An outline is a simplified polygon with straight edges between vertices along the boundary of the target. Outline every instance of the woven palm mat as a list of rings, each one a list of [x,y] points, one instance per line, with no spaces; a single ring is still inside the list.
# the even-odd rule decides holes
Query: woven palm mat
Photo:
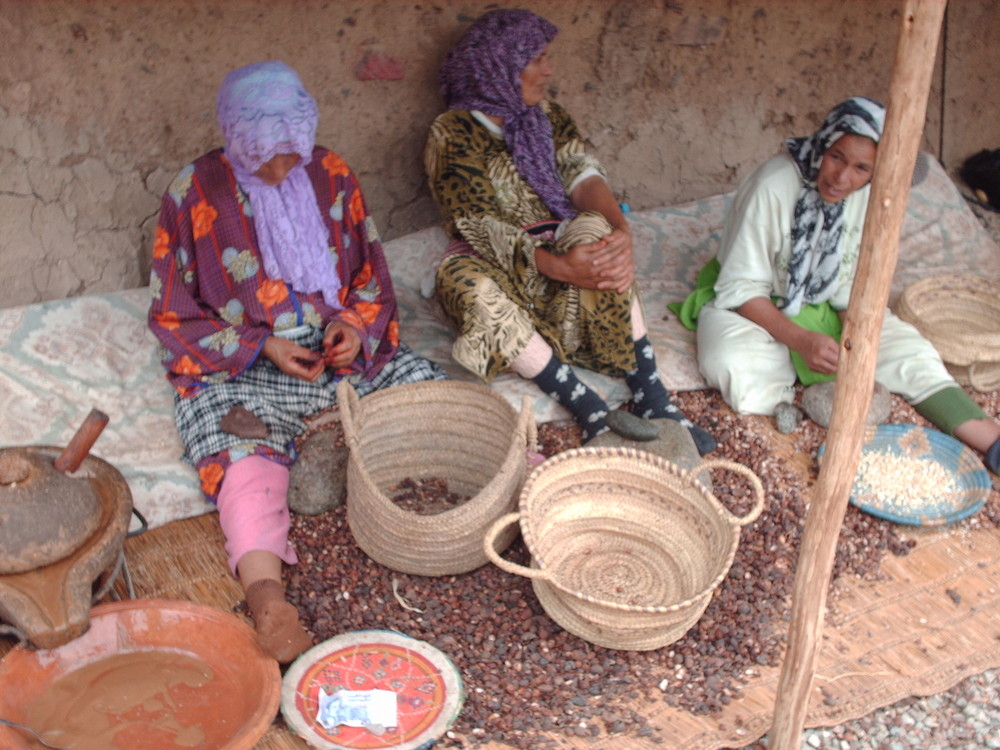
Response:
[[[870,518],[849,507],[841,540],[851,547],[870,544],[872,554],[882,558],[880,572],[845,573],[838,555],[839,581],[833,588],[806,726],[828,726],[856,718],[907,696],[940,693],[966,677],[1000,665],[1000,597],[994,583],[1000,579],[1000,532],[997,528],[998,493],[993,492],[985,510],[976,517],[946,530],[899,533],[899,528]],[[648,720],[649,736],[608,734],[587,738],[567,736],[566,728],[544,733],[544,746],[574,748],[703,748],[744,747],[768,732],[780,669],[780,653],[747,668],[733,699],[705,714],[674,705],[673,687],[685,680],[705,680],[697,665],[686,671],[672,666],[669,647],[663,651],[663,669],[630,707]],[[210,514],[166,525],[126,541],[125,547],[136,596],[194,600],[243,616],[242,589],[228,571],[216,514]],[[791,436],[778,435],[765,418],[738,418],[713,405],[717,415],[709,425],[724,442],[722,452],[734,459],[748,440],[758,446],[750,461],[767,486],[775,467],[797,476],[805,495],[815,478],[814,455],[823,431],[806,422]],[[282,724],[280,717],[256,747],[260,750],[283,750],[308,747]],[[704,638],[719,610],[711,608],[686,638]],[[497,750],[510,747],[498,741],[460,743],[446,740],[439,745]],[[774,493],[773,503],[795,505],[794,492]],[[891,421],[921,421],[897,405]],[[684,394],[682,406],[689,412],[697,409],[700,396]],[[787,554],[778,553],[766,563],[777,568],[789,565]],[[909,544],[915,545],[908,555],[882,554],[881,546],[905,553]],[[774,624],[779,644],[786,624],[780,617]],[[721,586],[712,605],[726,599]],[[774,516],[778,508],[773,504],[766,512]],[[566,711],[560,706],[552,708],[554,715]],[[483,574],[496,574],[490,565]]]
[[[877,582],[850,581],[841,584],[836,611],[827,619],[806,722],[807,727],[835,726],[910,696],[925,696],[945,691],[966,677],[1000,666],[1000,596],[996,586],[1000,576],[1000,531],[994,528],[971,531],[940,532],[925,535],[908,557],[887,557],[881,566],[885,580]],[[697,717],[674,710],[652,711],[649,722],[660,729],[667,746],[679,748],[742,747],[761,737],[770,727],[781,668],[763,667],[750,674],[741,699],[714,717]]]
[[[827,623],[806,726],[830,726],[858,717],[910,695],[925,695],[941,692],[966,677],[1000,665],[1000,598],[995,581],[1000,580],[1000,530],[960,528],[921,535],[916,548],[906,557],[887,556],[882,563],[884,582],[843,581],[833,613]],[[129,565],[137,596],[188,599],[232,611],[241,603],[241,588],[228,574],[216,516],[212,514],[169,524],[126,542]],[[635,708],[646,713],[661,742],[640,737],[584,739],[558,738],[564,747],[610,748],[623,741],[630,748],[707,748],[738,747],[748,744],[768,731],[774,705],[779,667],[761,667],[742,690],[742,697],[716,716],[699,716],[661,704],[642,704]],[[278,721],[254,750],[289,750],[309,747]],[[493,742],[477,746],[491,750],[507,747]]]

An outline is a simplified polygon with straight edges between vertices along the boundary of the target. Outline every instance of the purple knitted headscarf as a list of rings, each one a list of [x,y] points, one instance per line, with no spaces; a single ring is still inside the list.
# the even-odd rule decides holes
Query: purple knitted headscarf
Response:
[[[326,304],[339,309],[338,294],[341,284],[329,243],[329,232],[322,218],[313,187],[305,168],[312,158],[318,115],[315,100],[308,94],[294,70],[278,60],[249,65],[230,72],[225,78],[217,95],[217,117],[226,142],[225,153],[239,185],[248,195],[265,271],[269,278],[285,280],[298,292],[322,292]],[[302,159],[279,185],[269,185],[253,173],[275,155],[297,153]]]
[[[540,53],[559,31],[553,24],[530,11],[517,9],[492,10],[478,18],[446,56],[438,77],[448,109],[479,110],[486,114],[504,118],[503,130],[517,170],[557,218],[566,219],[576,215],[557,173],[551,123],[538,105],[528,107],[523,100],[520,76],[526,65]]]

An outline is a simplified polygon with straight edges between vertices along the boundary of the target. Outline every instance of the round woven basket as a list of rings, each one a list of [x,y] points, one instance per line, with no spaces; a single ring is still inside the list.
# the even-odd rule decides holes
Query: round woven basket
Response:
[[[979,391],[991,391],[1000,387],[1000,281],[967,274],[951,274],[926,278],[909,285],[897,300],[894,312],[903,320],[910,323],[935,346],[947,368],[960,384],[970,386]]]
[[[740,528],[758,518],[765,498],[757,475],[742,465],[723,460],[708,460],[691,473],[657,456],[631,448],[578,448],[552,457],[533,471],[521,492],[519,510],[498,520],[486,535],[485,550],[492,562],[506,571],[531,578],[534,589],[546,613],[564,629],[596,645],[621,650],[653,650],[677,641],[698,621],[730,567],[738,544]],[[744,518],[732,515],[696,477],[712,468],[723,468],[747,477],[755,497],[752,509]],[[493,540],[518,521],[533,562],[530,568],[507,561],[494,551]]]
[[[429,381],[392,387],[361,398],[347,381],[341,381],[336,392],[349,453],[347,468],[347,520],[353,536],[363,551],[376,562],[401,572],[430,576],[452,575],[470,571],[488,562],[482,545],[485,534],[495,520],[514,508],[527,471],[526,451],[536,446],[536,430],[530,399],[525,396],[520,414],[498,393],[484,386],[456,381]],[[404,479],[444,478],[449,491],[471,499],[439,514],[421,515],[398,506],[389,495]],[[517,535],[514,528],[494,539],[498,549],[505,549]]]

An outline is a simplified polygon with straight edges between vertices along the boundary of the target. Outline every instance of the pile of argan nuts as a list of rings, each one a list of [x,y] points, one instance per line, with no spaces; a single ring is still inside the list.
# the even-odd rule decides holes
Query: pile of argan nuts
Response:
[[[445,747],[472,747],[490,740],[524,749],[554,747],[558,736],[605,738],[640,736],[655,742],[658,734],[646,717],[662,702],[698,715],[715,714],[740,696],[741,688],[758,667],[778,665],[787,628],[788,606],[807,497],[815,477],[793,469],[770,449],[767,436],[755,433],[752,421],[719,408],[717,393],[700,391],[678,394],[677,401],[686,414],[714,435],[721,445],[713,455],[751,467],[763,484],[766,500],[762,515],[742,530],[734,562],[701,618],[681,639],[659,650],[643,652],[612,650],[593,645],[561,629],[543,611],[529,581],[488,564],[468,574],[432,578],[394,572],[371,561],[354,543],[342,508],[318,517],[293,516],[292,539],[301,561],[285,575],[289,597],[318,641],[348,631],[386,627],[428,642],[448,655],[462,675],[466,701],[453,727],[439,742]],[[841,531],[830,601],[835,608],[838,579],[849,576],[877,580],[883,553],[906,554],[914,543],[901,537],[894,525],[863,514],[850,505]],[[714,494],[736,515],[746,514],[753,502],[747,481],[733,472],[712,471]],[[540,450],[548,455],[579,445],[579,429],[573,426],[540,425]],[[806,421],[797,429],[795,449],[814,456],[826,432]],[[527,565],[529,554],[519,539],[503,556]],[[998,494],[992,492],[988,518],[997,518]],[[434,482],[418,487],[425,504]]]

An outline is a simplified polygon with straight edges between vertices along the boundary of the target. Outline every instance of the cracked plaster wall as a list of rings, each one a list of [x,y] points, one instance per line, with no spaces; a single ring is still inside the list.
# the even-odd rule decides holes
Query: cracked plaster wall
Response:
[[[424,183],[420,157],[427,126],[442,106],[434,78],[443,55],[475,15],[497,5],[531,7],[562,28],[550,52],[556,69],[551,93],[573,113],[593,150],[608,167],[614,191],[636,209],[666,205],[732,189],[747,171],[778,148],[784,137],[810,132],[833,103],[856,92],[884,99],[888,93],[901,3],[878,0],[537,0],[527,3],[270,0],[0,0],[0,303],[2,307],[144,285],[160,195],[181,165],[220,143],[213,111],[215,90],[227,70],[262,59],[282,59],[297,69],[321,108],[318,141],[338,151],[358,173],[371,208],[386,240],[437,223],[438,215]],[[989,0],[954,0],[948,9],[922,144],[952,167],[981,147],[1000,147],[994,32],[1000,20],[1000,5]]]

